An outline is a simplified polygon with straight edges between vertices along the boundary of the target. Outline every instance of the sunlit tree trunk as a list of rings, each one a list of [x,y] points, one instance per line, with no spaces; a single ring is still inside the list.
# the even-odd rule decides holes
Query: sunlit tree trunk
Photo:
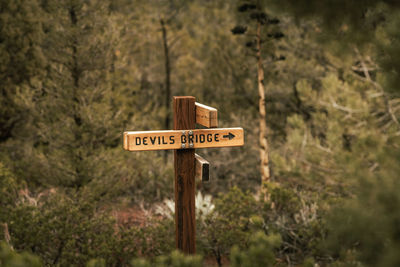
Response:
[[[258,90],[259,96],[259,145],[260,161],[261,183],[261,193],[266,193],[266,185],[270,179],[269,154],[269,150],[267,138],[266,112],[265,103],[264,73],[261,55],[261,24],[259,21],[257,24],[257,32],[256,36],[257,44],[257,55],[256,53],[257,61]]]

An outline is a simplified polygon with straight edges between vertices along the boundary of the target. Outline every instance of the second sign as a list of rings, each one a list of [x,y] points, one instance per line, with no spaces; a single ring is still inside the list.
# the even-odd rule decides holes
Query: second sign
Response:
[[[133,131],[124,133],[124,149],[130,151],[158,150],[177,149],[200,148],[225,147],[242,146],[244,143],[244,136],[242,128],[218,128],[214,129],[205,129],[183,130],[147,131]]]

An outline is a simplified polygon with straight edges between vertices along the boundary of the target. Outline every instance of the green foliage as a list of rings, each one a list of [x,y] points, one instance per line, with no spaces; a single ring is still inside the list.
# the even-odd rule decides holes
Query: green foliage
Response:
[[[0,205],[3,209],[0,209],[0,221],[4,221],[3,220],[8,217],[6,216],[8,209],[12,208],[15,204],[18,198],[18,190],[20,186],[14,175],[12,174],[10,170],[6,168],[2,162],[0,162]]]
[[[355,198],[348,200],[335,207],[327,219],[329,232],[327,240],[325,244],[326,252],[333,256],[339,256],[341,261],[349,260],[349,254],[353,254],[354,258],[366,266],[398,266],[400,263],[400,258],[397,252],[399,251],[400,245],[398,236],[400,232],[399,223],[400,219],[399,215],[400,201],[399,165],[400,153],[391,151],[386,151],[380,156],[379,165],[379,170],[375,173],[370,173],[360,168],[353,174],[359,179],[358,192],[359,192]]]
[[[342,54],[345,52],[352,53],[355,47],[359,47],[373,55],[377,60],[382,68],[385,82],[385,90],[398,94],[398,89],[395,84],[399,82],[399,77],[400,69],[398,64],[400,56],[398,43],[399,29],[396,25],[400,23],[400,6],[397,1],[375,0],[363,1],[362,5],[356,1],[348,1],[344,0],[324,2],[325,1],[305,1],[285,1],[267,0],[271,7],[274,7],[275,11],[289,13],[298,18],[311,18],[320,22],[318,26],[314,29],[314,35],[329,44],[332,49],[338,51]]]
[[[281,243],[281,239],[279,235],[275,235],[267,236],[261,232],[257,232],[251,237],[249,246],[246,250],[241,250],[236,246],[232,248],[230,259],[231,266],[236,267],[236,266],[240,267],[275,266],[276,262],[274,251],[275,248],[279,247]]]
[[[174,251],[174,220],[154,215],[155,204],[173,196],[173,176],[172,151],[168,155],[158,152],[129,153],[122,150],[121,133],[125,130],[152,130],[165,128],[165,119],[171,111],[167,109],[164,44],[169,48],[171,95],[195,95],[198,102],[217,107],[220,127],[243,126],[246,134],[245,147],[203,150],[205,158],[211,162],[212,181],[197,189],[214,196],[215,210],[197,217],[197,250],[206,257],[205,265],[212,256],[222,266],[230,257],[232,266],[266,266],[271,265],[398,266],[398,165],[399,135],[400,100],[388,92],[398,92],[399,66],[399,5],[393,1],[273,1],[157,1],[102,1],[96,0],[48,1],[2,0],[0,7],[0,235],[16,252],[1,244],[1,256],[21,263],[30,258],[24,251],[35,254],[45,265],[78,266],[128,266],[133,258],[133,266],[199,266],[201,258],[186,257]],[[259,188],[257,113],[256,68],[254,62],[256,23],[261,25],[261,61],[265,68],[266,106],[272,177],[267,196],[253,196]],[[117,220],[120,206],[134,207],[132,217],[145,217],[122,223]],[[161,25],[167,34],[166,43],[162,37]],[[323,46],[316,39],[326,41]]]
[[[282,213],[293,214],[301,208],[301,205],[299,197],[294,191],[283,187],[278,184],[274,183],[270,183],[266,185],[268,190],[269,197],[269,201],[264,204],[267,209],[275,210],[277,212]]]
[[[100,212],[96,212],[95,207],[90,203],[81,198],[75,199],[71,199],[59,193],[51,193],[47,196],[43,196],[43,200],[39,199],[38,204],[34,205],[28,203],[19,205],[15,209],[11,210],[8,220],[11,242],[16,250],[23,250],[30,251],[40,256],[44,263],[48,265],[54,265],[59,264],[62,266],[83,265],[92,258],[105,258],[108,266],[114,266],[121,262],[126,261],[132,257],[137,250],[133,243],[127,246],[127,242],[135,238],[136,232],[128,230],[117,230],[114,220],[109,216]]]
[[[248,192],[244,192],[236,187],[232,187],[228,193],[220,195],[220,198],[216,199],[215,204],[215,211],[221,214],[229,220],[240,219],[240,217],[247,218],[256,213],[257,208],[255,198]]]
[[[215,208],[198,230],[198,241],[200,248],[204,254],[208,253],[214,256],[219,265],[221,262],[223,256],[228,254],[232,245],[237,245],[242,248],[247,246],[249,237],[253,231],[257,230],[260,227],[257,215],[258,207],[256,200],[249,192],[245,193],[236,187],[233,187],[228,193],[223,195],[221,194],[219,198],[215,200]]]
[[[10,240],[7,222],[13,209],[17,203],[19,199],[18,191],[22,188],[22,185],[18,183],[17,179],[15,177],[8,168],[7,169],[1,161],[0,162],[0,221],[0,240],[4,240],[8,243]]]
[[[142,254],[147,256],[152,257],[163,255],[170,253],[175,247],[175,230],[174,221],[170,219],[164,219],[166,220],[152,222],[149,226],[142,228],[140,232],[140,249]]]
[[[22,253],[18,253],[14,251],[4,242],[0,242],[0,265],[6,267],[38,267],[42,266],[42,264],[37,256],[35,256],[29,253],[24,252]]]
[[[0,136],[0,141],[4,142],[11,137],[26,135],[20,131],[26,130],[26,126],[30,124],[34,110],[34,99],[37,93],[41,90],[44,71],[46,60],[43,54],[41,45],[44,37],[42,26],[42,13],[38,1],[24,1],[26,0],[10,1],[7,0],[0,3],[0,38]]]
[[[391,120],[386,121],[385,131],[380,126],[381,116],[388,116],[384,97],[372,98],[375,94],[382,95],[379,89],[370,87],[367,83],[359,81],[354,73],[344,73],[344,81],[339,80],[336,75],[331,74],[321,80],[322,89],[314,88],[306,81],[298,82],[296,86],[301,105],[314,107],[306,117],[295,114],[288,118],[286,129],[287,137],[285,146],[288,148],[272,154],[272,160],[277,163],[275,170],[277,175],[291,179],[301,179],[302,187],[313,187],[315,191],[324,194],[326,187],[330,188],[329,194],[348,194],[343,188],[354,185],[354,179],[346,179],[346,173],[351,172],[359,164],[369,168],[374,165],[381,150],[392,145],[395,138],[395,133],[398,127],[395,121]]]
[[[289,258],[291,262],[301,262],[307,257],[321,255],[320,246],[320,241],[325,235],[326,230],[320,208],[317,204],[324,203],[318,197],[298,192],[277,183],[270,183],[268,186],[268,200],[261,203],[264,205],[262,213],[265,224],[264,228],[268,234],[279,234],[282,240],[281,246],[276,249],[278,255],[284,256]]]
[[[148,267],[152,266],[159,267],[170,267],[168,266],[175,267],[198,267],[203,266],[202,261],[202,257],[198,255],[185,255],[178,251],[174,251],[169,254],[164,256],[160,256],[156,257],[153,261],[149,261],[144,259],[135,259],[130,262],[133,267]]]
[[[79,188],[106,175],[110,180],[117,171],[116,167],[118,160],[111,164],[112,159],[116,159],[114,148],[119,145],[119,132],[122,128],[122,115],[113,104],[119,96],[118,88],[113,87],[113,64],[118,63],[115,53],[119,30],[112,16],[108,14],[107,5],[101,1],[91,1],[51,2],[44,3],[47,19],[45,25],[48,38],[46,44],[46,56],[49,60],[48,75],[46,81],[46,89],[38,107],[40,111],[36,130],[39,137],[36,142],[37,146],[32,155],[39,175],[35,177],[37,182],[44,185],[61,185],[67,187]]]
[[[86,267],[105,267],[106,265],[106,263],[104,259],[93,259],[89,261],[88,261],[86,265]]]

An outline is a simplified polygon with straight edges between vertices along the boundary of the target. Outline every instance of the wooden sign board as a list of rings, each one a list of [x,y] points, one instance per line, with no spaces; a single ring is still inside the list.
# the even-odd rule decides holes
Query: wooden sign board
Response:
[[[130,151],[160,150],[177,149],[203,148],[222,147],[227,147],[244,146],[244,134],[242,128],[218,128],[216,129],[205,129],[183,130],[146,131],[132,131],[124,132],[124,149]]]
[[[195,109],[196,123],[209,128],[214,128],[218,127],[217,109],[195,102]]]
[[[196,180],[199,180],[203,182],[209,182],[210,178],[209,167],[210,166],[209,162],[199,155],[197,154],[195,154],[195,174]]]

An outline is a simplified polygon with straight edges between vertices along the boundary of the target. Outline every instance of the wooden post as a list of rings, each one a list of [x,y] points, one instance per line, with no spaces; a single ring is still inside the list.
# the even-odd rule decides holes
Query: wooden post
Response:
[[[195,149],[179,149],[174,151],[175,183],[175,213],[176,247],[183,252],[189,254],[195,254]],[[190,96],[185,96],[181,97],[173,97],[174,107],[174,130],[186,130],[195,128],[196,115],[195,112],[195,98]]]
[[[176,248],[187,254],[195,254],[195,178],[196,171],[195,167],[197,161],[198,172],[204,182],[209,180],[209,163],[199,156],[195,157],[195,148],[244,146],[244,132],[242,128],[212,128],[218,126],[217,109],[199,103],[195,103],[195,98],[191,96],[178,96],[173,98],[174,122],[174,130],[144,131],[125,131],[123,137],[123,146],[125,150],[132,151],[163,150],[174,149],[175,187],[175,231]],[[210,129],[195,129],[196,123],[209,128]]]

